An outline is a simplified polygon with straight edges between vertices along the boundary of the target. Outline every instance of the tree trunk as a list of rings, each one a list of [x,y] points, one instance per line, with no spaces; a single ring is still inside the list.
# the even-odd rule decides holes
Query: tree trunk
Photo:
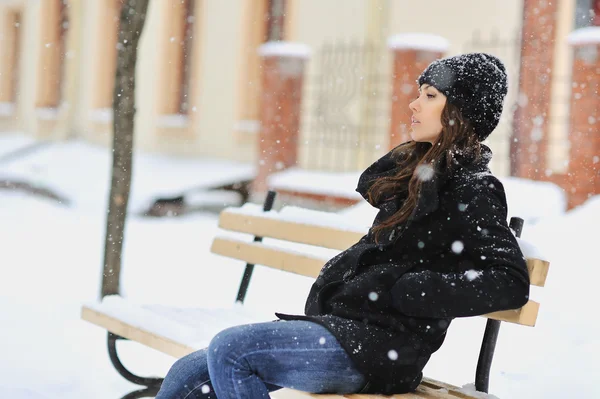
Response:
[[[138,44],[144,24],[149,0],[124,0],[120,15],[119,31],[117,48],[118,52],[115,85],[113,97],[113,152],[112,175],[107,218],[101,296],[118,294],[120,286],[119,281],[120,276],[125,224],[130,189],[132,170],[133,141],[135,106],[135,76]]]

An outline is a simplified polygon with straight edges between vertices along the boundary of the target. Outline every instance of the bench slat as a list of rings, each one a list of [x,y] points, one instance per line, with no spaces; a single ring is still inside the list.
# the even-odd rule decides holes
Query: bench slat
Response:
[[[295,252],[282,248],[268,246],[260,242],[248,242],[226,237],[215,237],[210,251],[214,253],[246,262],[286,271],[304,276],[316,278],[324,264],[328,259]],[[520,309],[496,312],[482,316],[484,317],[529,326],[535,326],[539,304],[530,300],[524,307]]]
[[[216,237],[213,241],[211,248],[211,252],[221,255],[244,261],[253,264],[261,265],[309,277],[315,278],[319,275],[320,271],[327,260],[319,257],[294,252],[281,248],[269,247],[264,244],[257,242],[246,242],[234,239],[223,237]]]
[[[268,237],[293,242],[340,250],[345,250],[359,240],[365,234],[362,232],[348,231],[329,227],[312,225],[273,218],[268,216],[243,214],[232,211],[226,209],[221,212],[219,220],[219,227],[226,230],[250,234],[262,237]]]
[[[484,317],[527,326],[534,327],[536,322],[540,304],[530,299],[523,307],[519,309],[495,312],[482,316]]]
[[[349,231],[330,227],[314,225],[279,219],[266,215],[244,214],[229,210],[223,210],[219,219],[219,227],[226,230],[298,243],[311,245],[343,251],[357,242],[366,232]],[[533,258],[526,259],[531,285],[544,287],[549,267],[549,262]]]
[[[459,391],[460,388],[456,386],[443,382],[429,378],[425,377],[422,380],[421,385],[434,389],[438,390],[443,389],[447,390],[449,394],[453,395],[458,398],[468,399],[473,397],[465,393]]]
[[[549,262],[544,260],[533,258],[527,258],[526,260],[529,273],[530,280],[530,284],[540,287],[544,287],[548,273],[549,269]]]
[[[127,323],[123,321],[100,312],[87,306],[83,306],[81,314],[82,319],[104,328],[108,331],[133,341],[137,342],[166,354],[179,358],[193,352],[195,349],[184,344],[180,343]]]
[[[270,395],[275,399],[473,399],[474,397],[455,390],[446,390],[446,388],[432,388],[422,383],[415,392],[402,394],[398,394],[390,396],[367,394],[347,394],[343,395],[327,394],[315,394],[299,391],[292,389],[282,389],[274,392]]]

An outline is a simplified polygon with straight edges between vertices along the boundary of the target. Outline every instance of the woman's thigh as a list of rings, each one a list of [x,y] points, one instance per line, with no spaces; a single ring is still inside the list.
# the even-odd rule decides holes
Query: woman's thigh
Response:
[[[211,377],[216,378],[214,373],[228,375],[227,367],[245,368],[250,372],[256,375],[273,391],[273,386],[292,388],[313,393],[351,393],[360,391],[366,382],[364,376],[356,369],[348,355],[331,333],[321,325],[307,321],[276,321],[238,326],[223,331],[214,338],[208,349],[208,360]]]

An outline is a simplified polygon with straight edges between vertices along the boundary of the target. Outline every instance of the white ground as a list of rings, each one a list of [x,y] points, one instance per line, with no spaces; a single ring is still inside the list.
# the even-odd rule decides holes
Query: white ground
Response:
[[[79,319],[80,303],[96,300],[99,291],[105,216],[102,208],[107,196],[107,151],[79,143],[54,145],[54,157],[43,151],[31,154],[27,159],[7,164],[0,163],[0,177],[15,174],[31,178],[33,169],[38,183],[61,190],[62,195],[75,199],[70,207],[16,192],[0,191],[0,275],[0,398],[24,399],[51,398],[118,398],[136,387],[120,378],[109,363],[103,331]],[[596,358],[600,353],[595,293],[599,276],[598,229],[600,222],[600,197],[592,198],[586,205],[562,215],[564,200],[557,190],[531,182],[518,181],[519,188],[505,181],[512,209],[536,224],[526,225],[524,237],[536,243],[552,260],[551,271],[545,288],[535,290],[533,296],[542,303],[537,327],[531,328],[503,324],[492,371],[491,392],[501,398],[600,398],[600,371]],[[128,221],[122,279],[124,294],[136,301],[179,305],[232,304],[244,265],[209,254],[209,245],[217,230],[215,214],[200,213],[179,218],[147,219],[134,216]],[[425,371],[428,376],[464,386],[474,380],[474,370],[485,320],[476,318],[456,321],[443,348],[435,355]],[[246,301],[247,306],[266,311],[301,312],[311,280],[258,268]],[[166,188],[190,186],[194,172],[200,181],[206,173],[200,168],[190,173],[191,165],[201,164],[145,156],[155,167],[145,170],[139,167],[137,179],[147,182],[144,200]],[[139,374],[163,375],[174,359],[130,343],[123,343],[125,362]],[[6,154],[29,141],[18,135],[0,138],[0,154]],[[372,214],[365,205],[346,212],[357,218],[368,218]],[[153,174],[153,169],[171,172]]]

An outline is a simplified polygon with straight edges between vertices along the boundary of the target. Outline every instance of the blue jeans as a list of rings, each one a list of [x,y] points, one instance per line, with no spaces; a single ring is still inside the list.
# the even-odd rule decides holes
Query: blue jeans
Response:
[[[284,387],[314,393],[355,393],[360,391],[366,383],[366,378],[356,369],[345,351],[327,329],[318,324],[306,321],[277,321],[264,323],[236,326],[222,331],[211,342],[208,348],[197,351],[176,361],[166,376],[156,399],[225,399],[242,398],[246,399],[269,398],[268,393]]]

